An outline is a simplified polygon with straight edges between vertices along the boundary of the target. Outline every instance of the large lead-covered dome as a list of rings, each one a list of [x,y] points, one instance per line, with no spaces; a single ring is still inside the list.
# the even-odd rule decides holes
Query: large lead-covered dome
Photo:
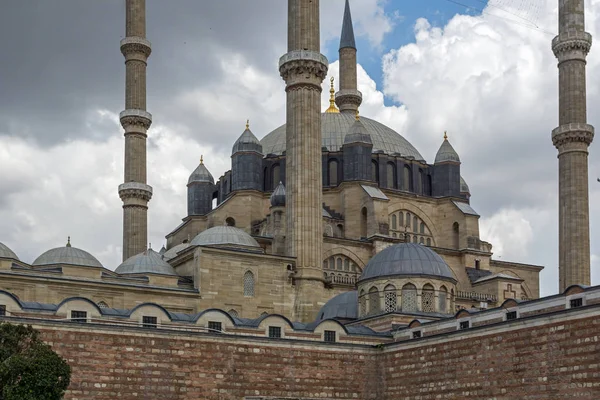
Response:
[[[52,249],[47,251],[42,254],[34,261],[32,265],[37,266],[61,264],[75,265],[78,266],[103,267],[101,263],[91,254],[83,250],[70,246],[70,239],[66,246]]]
[[[373,145],[373,152],[380,150],[387,154],[392,154],[397,153],[405,157],[413,157],[417,160],[424,160],[420,153],[403,137],[392,129],[376,121],[361,116],[360,120],[370,135]],[[350,113],[322,113],[322,146],[325,147],[330,151],[340,151],[347,133],[356,120],[355,116]],[[280,155],[286,150],[286,125],[284,124],[264,137],[261,141],[264,155],[273,154]]]

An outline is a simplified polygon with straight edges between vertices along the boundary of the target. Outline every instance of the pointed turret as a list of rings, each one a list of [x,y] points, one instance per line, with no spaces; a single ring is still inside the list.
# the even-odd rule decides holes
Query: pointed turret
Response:
[[[201,157],[199,166],[193,171],[188,180],[187,189],[188,187],[188,215],[205,215],[212,210],[212,202],[213,194],[215,190],[214,185],[214,178],[203,163],[203,158]]]
[[[346,134],[342,148],[344,159],[344,181],[367,181],[372,179],[372,141],[370,135],[361,121],[357,111],[356,113],[356,120]]]
[[[444,140],[437,153],[435,159],[433,171],[433,195],[438,197],[447,196],[460,197],[461,193],[460,158],[458,154],[450,143],[446,131],[444,134]]]
[[[262,160],[263,160],[262,147],[259,141],[250,129],[249,121],[247,121],[245,130],[235,143],[232,149],[232,191],[241,190],[262,190],[263,175]]]
[[[274,190],[270,198],[271,210],[271,214],[269,218],[270,229],[273,235],[272,250],[273,254],[280,255],[284,255],[286,246],[285,236],[286,228],[285,208],[286,204],[286,189],[282,182],[279,182],[278,186]]]
[[[278,186],[276,188],[273,192],[270,197],[270,201],[271,207],[284,207],[286,202],[285,195],[286,195],[285,188],[285,187],[282,182],[279,182]]]
[[[357,88],[357,51],[355,41],[354,32],[349,2],[350,1],[346,0],[342,30],[340,41],[339,56],[340,89],[335,97],[335,101],[338,107],[341,112],[350,112],[355,113],[362,102],[362,95]]]

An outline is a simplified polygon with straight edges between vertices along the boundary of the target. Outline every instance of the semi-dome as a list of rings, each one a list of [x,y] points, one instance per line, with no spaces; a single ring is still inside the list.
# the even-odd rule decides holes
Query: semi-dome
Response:
[[[0,258],[7,258],[16,260],[20,260],[19,259],[15,253],[7,246],[0,242]]]
[[[468,185],[462,176],[460,178],[460,192],[463,193],[469,193],[470,195],[470,189]]]
[[[256,249],[256,248],[260,249],[260,246],[257,241],[248,234],[242,230],[231,226],[215,226],[200,233],[191,241],[191,245],[208,246],[228,246],[252,248]]]
[[[412,243],[400,243],[389,247],[376,254],[368,263],[364,269],[359,281],[376,278],[401,275],[408,276],[427,276],[455,280],[454,276],[450,268],[440,256],[432,250],[424,245]]]
[[[362,117],[360,119],[372,141],[373,147],[372,151],[382,151],[386,154],[392,154],[397,153],[405,157],[413,157],[417,160],[424,160],[420,153],[402,136],[390,128],[378,122],[368,118]],[[355,116],[351,113],[322,113],[322,146],[333,152],[340,151],[344,143],[345,136],[356,121]],[[261,141],[264,154],[273,154],[280,155],[286,150],[286,125],[284,124],[264,137]]]
[[[437,153],[435,159],[435,164],[446,162],[460,162],[460,158],[458,154],[448,140],[446,134],[444,140]]]
[[[32,265],[37,266],[61,264],[77,265],[78,266],[103,267],[102,265],[94,256],[87,252],[78,248],[71,246],[69,238],[66,246],[52,249],[45,252],[35,259]]]
[[[156,274],[176,276],[177,275],[172,266],[165,262],[160,254],[151,249],[149,249],[141,253],[133,256],[132,256],[119,265],[115,271],[116,273],[123,274]]]
[[[320,310],[317,317],[318,321],[329,319],[358,319],[358,298],[357,291],[349,291],[337,295],[328,301]]]
[[[188,180],[188,185],[194,183],[209,183],[214,184],[214,178],[203,163],[203,159],[201,157],[200,163],[197,168],[193,171]]]
[[[272,207],[280,207],[285,206],[286,202],[286,196],[285,187],[281,181],[278,185],[273,192],[270,197],[270,203]]]
[[[260,142],[252,132],[249,128],[248,123],[245,130],[242,134],[237,140],[234,144],[232,148],[232,155],[238,152],[246,151],[249,152],[256,152],[262,154],[263,147]]]
[[[162,256],[165,261],[169,261],[171,259],[176,257],[179,252],[189,247],[191,243],[181,243],[167,250],[163,253],[162,252]]]

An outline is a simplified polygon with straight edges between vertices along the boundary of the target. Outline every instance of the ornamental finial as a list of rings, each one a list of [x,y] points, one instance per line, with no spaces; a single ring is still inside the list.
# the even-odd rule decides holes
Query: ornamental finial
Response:
[[[203,155],[201,155],[200,160],[200,164],[203,165]]]
[[[444,140],[447,140],[448,139],[447,132],[446,130],[444,133]]]
[[[67,247],[71,247],[70,238],[70,236],[68,236],[68,240],[66,246]]]
[[[249,125],[250,127],[249,123],[249,119],[247,119],[246,126],[246,130],[249,130]]]
[[[355,117],[356,121],[360,121],[360,119],[359,110],[356,110],[356,112]]]
[[[329,108],[324,112],[328,113],[339,113],[339,111],[336,106],[335,103],[335,94],[334,81],[334,77],[332,76],[330,80],[331,85],[330,88],[330,104]]]

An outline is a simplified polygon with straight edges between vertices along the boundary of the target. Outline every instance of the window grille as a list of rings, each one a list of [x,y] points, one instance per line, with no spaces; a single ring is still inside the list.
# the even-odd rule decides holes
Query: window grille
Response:
[[[438,294],[438,312],[442,313],[446,313],[447,311],[447,292],[445,289],[441,289]]]
[[[359,300],[359,304],[360,316],[362,316],[366,315],[366,297],[363,292],[360,297]]]
[[[269,326],[269,328],[268,333],[270,338],[281,338],[281,327]]]
[[[145,328],[157,328],[158,324],[158,320],[157,317],[149,316],[143,316],[142,319],[142,326]]]
[[[336,331],[325,330],[324,333],[324,341],[327,342],[333,343],[336,342]]]
[[[396,311],[397,307],[397,297],[396,292],[394,287],[387,288],[386,286],[384,297],[385,303],[385,312],[392,312]]]
[[[570,302],[570,308],[575,308],[583,306],[583,298],[577,298],[575,299],[571,299]]]
[[[419,331],[414,331],[412,337],[413,335],[413,339],[420,338],[422,337],[422,333],[419,329]]]
[[[345,259],[344,262],[344,270],[346,271],[350,271],[350,261],[347,259]]]
[[[380,302],[379,292],[378,292],[377,288],[374,287],[369,290],[369,306],[370,314],[375,314],[380,312],[381,311]]]
[[[0,316],[6,316],[6,305],[0,305]]]
[[[71,319],[73,322],[86,323],[87,321],[87,312],[85,311],[71,311]]]
[[[515,311],[510,311],[512,312],[507,312],[506,316],[506,320],[516,320],[517,318],[517,312]]]
[[[254,275],[251,271],[247,271],[244,275],[243,282],[244,297],[254,297],[255,293],[255,284]]]
[[[460,321],[459,328],[462,330],[471,328],[470,327],[470,322],[468,321],[462,321],[461,323]]]
[[[406,312],[417,312],[417,293],[416,288],[413,284],[409,284],[404,286],[402,290],[402,310]]]
[[[222,331],[222,322],[210,321],[208,323],[208,327],[209,331],[213,332],[218,331],[218,332]]]
[[[237,317],[239,316],[238,312],[234,309],[232,309],[228,311],[229,315],[232,317]]]
[[[434,304],[434,289],[424,288],[422,292],[421,302],[422,300],[421,308],[423,312],[433,312],[435,311]]]
[[[102,301],[101,301],[98,304],[97,303],[98,307],[102,309],[105,308],[109,308],[108,304],[106,302]]]

